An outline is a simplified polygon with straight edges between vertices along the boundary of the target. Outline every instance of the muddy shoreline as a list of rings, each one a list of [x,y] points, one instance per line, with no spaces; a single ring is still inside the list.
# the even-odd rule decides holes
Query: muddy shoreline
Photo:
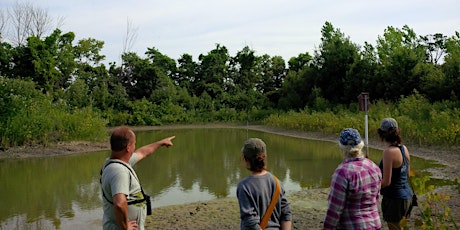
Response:
[[[239,217],[237,200],[233,197],[209,201],[163,207],[154,209],[154,215],[147,218],[146,229],[239,229]],[[293,229],[321,229],[327,204],[328,189],[307,189],[287,195],[293,209]],[[109,150],[108,140],[107,143],[79,142],[70,142],[60,143],[50,146],[34,146],[18,147],[0,150],[0,159],[7,158],[46,157],[105,150]],[[443,150],[436,148],[420,148],[408,145],[410,154],[415,156],[434,161],[445,166],[428,170],[434,178],[452,180],[460,180],[458,172],[460,165],[460,150]],[[165,126],[134,127],[134,131],[147,130],[198,128],[241,128],[260,131],[301,138],[336,142],[337,137],[320,133],[302,132],[258,126],[213,125]],[[436,192],[449,195],[450,199],[447,203],[458,226],[460,226],[460,196],[458,186],[443,186],[436,189]],[[377,141],[370,140],[369,147],[383,150],[383,145]],[[419,211],[415,210],[415,219]]]

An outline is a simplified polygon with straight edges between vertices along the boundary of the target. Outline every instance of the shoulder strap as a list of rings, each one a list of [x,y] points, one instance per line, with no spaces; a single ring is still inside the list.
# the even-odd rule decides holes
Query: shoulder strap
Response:
[[[117,161],[110,161],[101,169],[100,176],[101,174],[100,181],[101,185],[102,183],[102,174],[104,169],[109,165],[113,163],[117,163],[122,165],[126,167],[130,172],[133,175],[135,175],[131,169],[125,164],[121,162]],[[129,200],[128,205],[130,205],[140,203],[146,201],[146,197],[147,197],[144,192],[142,186],[139,187],[141,187],[141,191],[143,195],[143,199],[130,201]],[[101,187],[103,197],[111,204],[113,205],[113,202],[112,202],[106,197],[104,192],[102,188]],[[136,178],[138,181],[138,182],[140,186],[140,181]]]
[[[410,186],[413,193],[415,194],[412,184],[410,181],[410,165],[407,161],[407,158],[405,154],[404,146],[402,145],[401,144],[400,149],[401,150],[403,157],[403,162],[406,162],[408,165],[407,177],[408,183]]]
[[[399,147],[401,151],[404,163],[405,161],[406,163],[407,159],[405,154],[404,145],[400,145]]]
[[[102,175],[103,170],[109,165],[113,163],[117,163],[122,165],[126,167],[130,172],[132,175],[136,175],[131,169],[131,168],[126,165],[126,164],[119,161],[110,161],[101,169],[101,173],[100,174]],[[137,177],[136,179],[138,180]]]
[[[273,176],[275,180],[276,184],[276,189],[272,197],[272,198],[271,202],[264,215],[261,221],[260,225],[261,229],[265,229],[266,225],[267,225],[268,221],[271,216],[277,201],[280,195],[280,186],[277,178],[275,177],[277,176]]]

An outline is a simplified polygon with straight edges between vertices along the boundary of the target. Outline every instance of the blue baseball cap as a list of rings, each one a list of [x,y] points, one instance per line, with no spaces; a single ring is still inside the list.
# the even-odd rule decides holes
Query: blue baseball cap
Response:
[[[345,145],[350,145],[353,147],[356,145],[360,144],[362,140],[360,135],[358,131],[355,129],[351,128],[347,128],[343,130],[340,135],[340,144]]]

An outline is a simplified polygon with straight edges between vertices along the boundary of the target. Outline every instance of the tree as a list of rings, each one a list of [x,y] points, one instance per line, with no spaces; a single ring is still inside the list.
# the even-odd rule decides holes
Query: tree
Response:
[[[0,42],[0,77],[10,77],[12,76],[12,72],[13,66],[12,67],[13,55],[13,47],[9,44],[5,42]]]
[[[110,89],[113,89],[112,85],[119,83],[110,76],[104,64],[99,63],[106,57],[100,54],[104,44],[104,42],[91,38],[85,39],[79,40],[77,45],[74,46],[73,50],[77,66],[75,73],[75,78],[83,80],[89,88],[95,106],[102,110],[108,109],[110,106]]]
[[[90,90],[89,89],[85,82],[81,79],[78,79],[73,82],[65,92],[64,94],[64,98],[65,98],[68,104],[72,109],[79,108],[90,107],[92,103],[91,102]]]
[[[197,82],[196,89],[197,96],[201,96],[205,92],[213,99],[220,97],[224,91],[225,85],[224,85],[228,80],[228,63],[230,59],[227,48],[216,43],[216,48],[212,50],[206,55],[201,54],[198,58],[200,62],[199,66],[200,66],[197,76]]]
[[[173,76],[172,77],[172,78],[176,85],[185,88],[190,95],[196,95],[195,89],[196,89],[195,85],[197,84],[196,81],[197,77],[198,65],[197,63],[193,61],[192,56],[188,54],[183,54],[178,60],[178,67],[177,74]]]
[[[298,72],[299,71],[303,68],[311,64],[312,59],[311,55],[307,52],[306,53],[302,53],[300,54],[296,57],[292,57],[288,62],[289,67],[289,71],[294,71]]]
[[[127,24],[126,33],[124,37],[123,44],[123,48],[122,53],[126,53],[131,52],[131,50],[137,38],[137,34],[138,28],[133,28],[132,22],[128,19],[127,20]]]
[[[80,66],[86,64],[92,66],[98,65],[99,63],[105,59],[105,55],[101,55],[101,51],[104,45],[104,42],[102,41],[97,40],[93,38],[86,38],[88,39],[83,39],[78,41],[78,43],[74,48],[74,54],[75,58]]]
[[[140,58],[136,53],[127,53],[123,54],[122,59],[123,66],[121,68],[120,75],[120,79],[128,94],[131,99],[151,98],[152,92],[162,87],[169,87],[170,76],[174,75],[176,71],[175,61],[165,55],[164,55],[154,48],[149,48],[146,54],[149,57],[145,59]]]
[[[122,64],[123,62],[122,71],[120,74],[122,84],[125,88],[128,94],[130,99],[134,100],[144,98],[149,98],[154,88],[157,83],[158,79],[157,73],[154,67],[148,59],[144,59],[140,58],[137,54],[133,53],[126,53],[122,55]]]
[[[167,76],[172,78],[176,73],[177,71],[176,63],[174,59],[172,59],[166,55],[163,54],[156,49],[156,48],[152,47],[147,49],[149,50],[145,53],[151,61],[152,65],[158,68],[159,72],[160,71]]]
[[[256,52],[252,50],[246,45],[241,51],[238,51],[235,57],[231,58],[230,64],[232,71],[232,82],[236,87],[245,92],[252,90],[254,90],[256,82],[257,82],[259,77],[258,73],[256,69],[257,62],[257,58],[254,53]]]
[[[6,28],[8,22],[8,18],[4,10],[2,9],[0,9],[0,43],[4,42],[3,41],[3,38],[5,34]]]
[[[452,95],[450,99],[454,100],[458,100],[460,97],[460,33],[456,32],[454,36],[450,37],[446,42],[446,46],[447,54],[445,58],[445,62],[443,65],[443,71],[445,75],[446,80],[445,84],[447,85],[446,90]]]
[[[418,63],[424,62],[426,58],[426,49],[420,44],[414,31],[406,25],[401,29],[392,27],[388,27],[385,31],[383,36],[378,38],[377,43],[377,50],[379,61],[379,68],[377,74],[375,85],[376,85],[376,94],[387,100],[398,100],[402,96],[410,95],[415,90],[420,91],[420,87],[419,84],[421,75],[414,75],[414,69]]]
[[[289,67],[286,77],[283,80],[282,86],[279,91],[280,97],[278,104],[278,108],[286,110],[295,109],[302,109],[309,104],[309,101],[312,94],[312,91],[315,86],[316,73],[312,65],[312,56],[307,52],[299,54],[297,57],[293,57],[288,61]]]
[[[331,23],[326,22],[321,31],[322,33],[321,43],[318,50],[315,51],[315,56],[312,63],[317,71],[316,86],[320,88],[322,93],[322,96],[329,101],[336,103],[351,103],[350,98],[344,98],[344,88],[346,73],[350,70],[351,66],[357,58],[358,54],[358,46],[352,43],[349,38],[344,35],[339,29],[335,29]]]
[[[76,67],[76,61],[75,63],[72,43],[75,35],[71,32],[65,34],[61,34],[61,31],[57,29],[49,36],[42,40],[37,37],[30,37],[28,40],[28,45],[27,50],[29,53],[33,68],[33,74],[29,75],[39,86],[44,88],[46,92],[53,92],[58,89],[65,89],[69,84],[73,73]]]
[[[441,59],[442,59],[445,54],[446,50],[446,46],[445,44],[447,37],[440,33],[435,33],[437,34],[432,34],[424,36],[420,36],[421,42],[421,44],[425,46],[426,48],[428,59],[427,61],[437,65]]]
[[[227,85],[226,92],[230,94],[226,98],[229,103],[230,107],[235,108],[238,110],[244,110],[248,111],[254,107],[264,109],[277,104],[279,97],[277,90],[280,88],[285,75],[285,61],[279,56],[272,59],[269,55],[264,55],[261,57],[255,55],[255,52],[247,46],[237,53],[236,56],[231,58],[230,65],[231,79]],[[271,105],[267,99],[270,95],[274,103]]]
[[[418,63],[414,68],[413,72],[420,80],[419,84],[420,90],[420,94],[425,95],[426,98],[433,102],[436,101],[440,101],[449,98],[450,94],[449,87],[445,84],[446,80],[443,72],[441,66],[435,64],[430,62],[424,63]]]
[[[36,6],[31,3],[27,2],[19,3],[21,2],[17,2],[12,8],[8,10],[9,16],[9,21],[11,22],[9,30],[13,32],[9,39],[17,46],[24,45],[29,37],[36,37],[41,38],[47,33],[55,28],[59,28],[63,22],[63,18],[52,19],[47,10],[41,8]],[[53,24],[56,26],[53,29]]]
[[[362,92],[372,92],[374,97],[376,96],[374,90],[375,85],[373,83],[375,76],[378,63],[377,62],[377,55],[374,47],[366,42],[363,48],[359,53],[346,75],[344,83],[344,98],[350,102],[357,99],[355,98]]]
[[[281,56],[277,56],[271,57],[266,54],[261,57],[259,63],[260,61],[260,74],[261,76],[259,81],[256,85],[256,89],[266,97],[271,106],[276,107],[281,96],[280,91],[281,88],[287,73],[285,62]]]

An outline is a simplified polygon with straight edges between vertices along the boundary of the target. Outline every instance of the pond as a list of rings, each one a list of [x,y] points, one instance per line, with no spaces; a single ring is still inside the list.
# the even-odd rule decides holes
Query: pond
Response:
[[[283,184],[288,194],[306,188],[325,188],[329,186],[332,173],[342,159],[342,155],[337,144],[332,142],[309,140],[237,128],[202,128],[200,129],[179,129],[136,132],[138,147],[172,135],[176,136],[173,147],[160,149],[151,156],[140,162],[134,167],[145,190],[152,198],[153,208],[164,206],[229,197],[235,197],[237,182],[250,174],[242,163],[240,150],[245,140],[250,137],[259,137],[267,144],[269,171],[276,175]],[[103,161],[109,156],[110,150],[55,157],[20,159],[4,159],[0,161],[0,229],[101,229],[102,210],[101,205],[102,201],[99,182],[99,174]],[[380,158],[381,150],[369,149],[370,158],[376,163]],[[413,157],[413,167],[427,167],[427,161]]]

